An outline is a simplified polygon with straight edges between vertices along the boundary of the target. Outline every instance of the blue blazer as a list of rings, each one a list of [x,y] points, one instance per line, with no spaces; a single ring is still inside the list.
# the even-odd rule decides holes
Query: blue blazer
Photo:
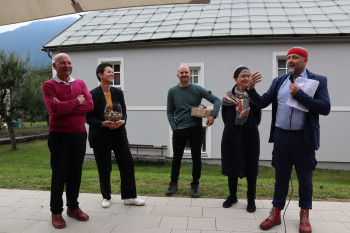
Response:
[[[330,112],[330,99],[327,86],[327,78],[323,76],[312,73],[307,70],[307,75],[308,79],[313,79],[319,81],[319,85],[314,96],[315,97],[311,97],[302,90],[301,89],[294,95],[294,99],[309,109],[310,110],[306,114],[304,125],[304,139],[306,144],[309,148],[314,150],[318,150],[320,146],[320,134],[319,115],[328,115]],[[269,89],[266,93],[261,96],[257,93],[255,89],[249,90],[247,92],[250,97],[258,107],[263,108],[267,107],[268,105],[272,103],[272,115],[271,128],[270,133],[269,142],[274,142],[273,136],[274,134],[278,101],[277,98],[278,92],[283,82],[287,79],[289,75],[287,74],[274,79]]]

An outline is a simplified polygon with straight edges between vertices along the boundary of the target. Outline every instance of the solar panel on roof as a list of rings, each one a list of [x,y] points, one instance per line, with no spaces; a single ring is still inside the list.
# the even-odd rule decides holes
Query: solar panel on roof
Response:
[[[195,30],[212,30],[214,27],[214,23],[204,23],[202,24],[197,24],[194,29]]]
[[[315,28],[316,31],[320,34],[330,34],[339,32],[339,30],[333,27],[326,28],[326,27],[324,28]]]
[[[341,33],[350,33],[350,27],[338,27],[338,29],[339,29]]]
[[[105,35],[100,37],[93,43],[108,43],[113,41],[113,39],[117,36],[113,35],[114,36],[109,35]]]
[[[96,43],[103,43],[146,40],[170,38],[221,36],[260,35],[326,34],[339,33],[350,33],[350,0],[249,0],[211,0],[211,4],[181,5],[170,5],[128,8],[91,12],[82,16],[79,20],[48,42],[43,46],[53,46]]]
[[[100,36],[104,34],[107,30],[92,30],[91,32],[86,35],[90,36],[92,35],[96,35]]]
[[[249,28],[232,28],[231,26],[230,35],[232,36],[247,35],[251,35],[251,32]]]
[[[268,22],[251,22],[250,25],[253,29],[257,29],[262,28],[262,29],[266,28],[270,28],[270,23]]]
[[[223,29],[213,30],[212,35],[215,36],[221,36],[219,35],[223,36],[227,35],[231,32],[230,31],[228,28]]]
[[[195,30],[191,35],[191,37],[202,37],[209,36],[211,35],[211,31],[205,30]]]
[[[340,27],[350,27],[350,20],[334,20],[332,21],[335,26]]]
[[[314,26],[308,21],[304,22],[306,21],[300,21],[298,22],[291,22],[289,23],[293,26],[291,27],[298,28],[313,28]]]
[[[308,7],[306,8],[302,8],[306,15],[323,15],[324,13],[321,9],[316,7],[317,8],[312,8]]]
[[[133,40],[148,40],[152,37],[153,33],[143,33],[141,34],[137,34],[134,38],[133,36]]]
[[[156,32],[171,32],[175,30],[176,26],[174,25],[172,26],[161,26],[157,28]]]
[[[135,36],[133,35],[121,35],[117,37],[112,41],[115,42],[120,42],[129,41]]]
[[[273,28],[272,30],[272,34],[279,35],[283,35],[285,34],[290,35],[294,34],[294,30],[290,28]]]
[[[172,33],[168,32],[163,32],[165,33],[158,33],[152,34],[154,35],[150,38],[153,39],[157,39],[168,38],[170,37]]]
[[[171,36],[171,38],[177,38],[186,37],[190,37],[192,33],[192,29],[191,31],[180,31],[174,32]]]
[[[244,28],[249,29],[250,25],[249,26],[249,22],[232,22],[231,25],[231,29],[236,28]]]
[[[152,17],[148,20],[151,21],[159,21],[163,20],[168,17],[169,14],[167,13],[162,13],[160,14],[156,14],[152,15]]]
[[[231,28],[230,27],[230,23],[217,23],[215,24],[214,25],[214,30],[225,29]]]
[[[182,25],[178,25],[176,28],[176,31],[186,31],[193,30],[195,26],[194,24],[186,24]]]
[[[310,28],[304,27],[306,28],[294,28],[295,32],[295,33],[302,34],[313,34],[317,33],[315,29],[314,28]]]
[[[117,35],[123,31],[125,29],[120,29],[122,28],[118,29],[110,29],[104,34],[107,35]]]
[[[345,20],[350,21],[350,17],[344,14],[327,14],[328,18],[334,20]]]
[[[257,35],[261,35],[272,34],[272,29],[270,28],[252,28],[252,34]]]
[[[84,36],[89,34],[93,31],[91,30],[79,30],[75,32],[72,36]]]
[[[144,27],[138,32],[141,33],[153,33],[156,29],[153,27]]]
[[[81,40],[77,43],[79,44],[90,44],[95,42],[93,41],[95,41],[101,36],[87,36],[85,37]]]

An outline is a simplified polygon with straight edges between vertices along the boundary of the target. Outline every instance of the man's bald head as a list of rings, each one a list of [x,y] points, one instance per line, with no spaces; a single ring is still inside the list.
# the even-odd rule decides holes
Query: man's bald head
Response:
[[[72,72],[72,63],[71,59],[68,54],[64,53],[60,53],[56,55],[54,59],[53,67],[56,71],[57,72],[57,76],[62,80],[67,82]]]
[[[191,75],[189,67],[186,65],[180,65],[180,67],[178,69],[177,77],[178,77],[180,82],[179,85],[183,87],[185,87],[189,85],[190,85],[190,81]]]
[[[186,70],[190,71],[190,68],[186,65],[180,65],[178,69],[178,73],[181,71],[179,70],[188,69]]]
[[[63,58],[67,58],[71,59],[68,54],[64,53],[61,53],[57,54],[54,58],[54,63],[55,63],[59,62],[57,61]]]

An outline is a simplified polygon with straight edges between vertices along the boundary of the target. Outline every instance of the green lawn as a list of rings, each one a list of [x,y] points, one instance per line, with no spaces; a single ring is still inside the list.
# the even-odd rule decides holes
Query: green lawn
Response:
[[[34,123],[30,122],[23,122],[24,127],[34,127],[43,126],[47,126],[47,122],[46,121],[42,121],[40,122],[32,122]]]
[[[28,143],[18,143],[18,151],[10,151],[10,145],[0,145],[0,178],[1,176],[0,188],[42,190],[49,190],[51,173],[49,161],[50,157],[46,140],[39,140]],[[350,201],[350,172],[346,171],[340,171],[317,169],[314,173],[314,200],[333,201]],[[135,165],[135,172],[138,195],[155,196],[164,196],[170,179],[171,162],[167,162],[163,164],[146,162],[137,162]],[[217,165],[211,165],[203,164],[202,175],[200,182],[200,192],[202,197],[221,198],[228,197],[227,178],[221,174],[221,167]],[[267,167],[260,167],[257,185],[257,198],[262,199],[272,199],[273,195],[274,179],[274,169]],[[99,185],[97,169],[94,161],[84,161],[84,167],[81,188],[81,192],[90,193],[99,193]],[[184,163],[181,168],[179,184],[179,189],[175,196],[180,197],[189,197],[190,193],[191,171],[191,164]],[[113,164],[112,179],[112,192],[116,194],[120,192],[120,184],[118,168],[116,164]],[[245,198],[246,194],[246,179],[239,180],[238,197]],[[293,199],[297,199],[298,184],[295,173],[293,171],[293,186],[294,188]]]

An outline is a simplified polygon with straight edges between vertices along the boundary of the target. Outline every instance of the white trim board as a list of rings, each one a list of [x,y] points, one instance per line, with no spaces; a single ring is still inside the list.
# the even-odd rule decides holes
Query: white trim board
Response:
[[[167,106],[127,106],[127,111],[166,111]],[[331,106],[331,111],[336,112],[350,112],[350,106]],[[263,109],[263,111],[271,111],[272,109],[271,105]]]

